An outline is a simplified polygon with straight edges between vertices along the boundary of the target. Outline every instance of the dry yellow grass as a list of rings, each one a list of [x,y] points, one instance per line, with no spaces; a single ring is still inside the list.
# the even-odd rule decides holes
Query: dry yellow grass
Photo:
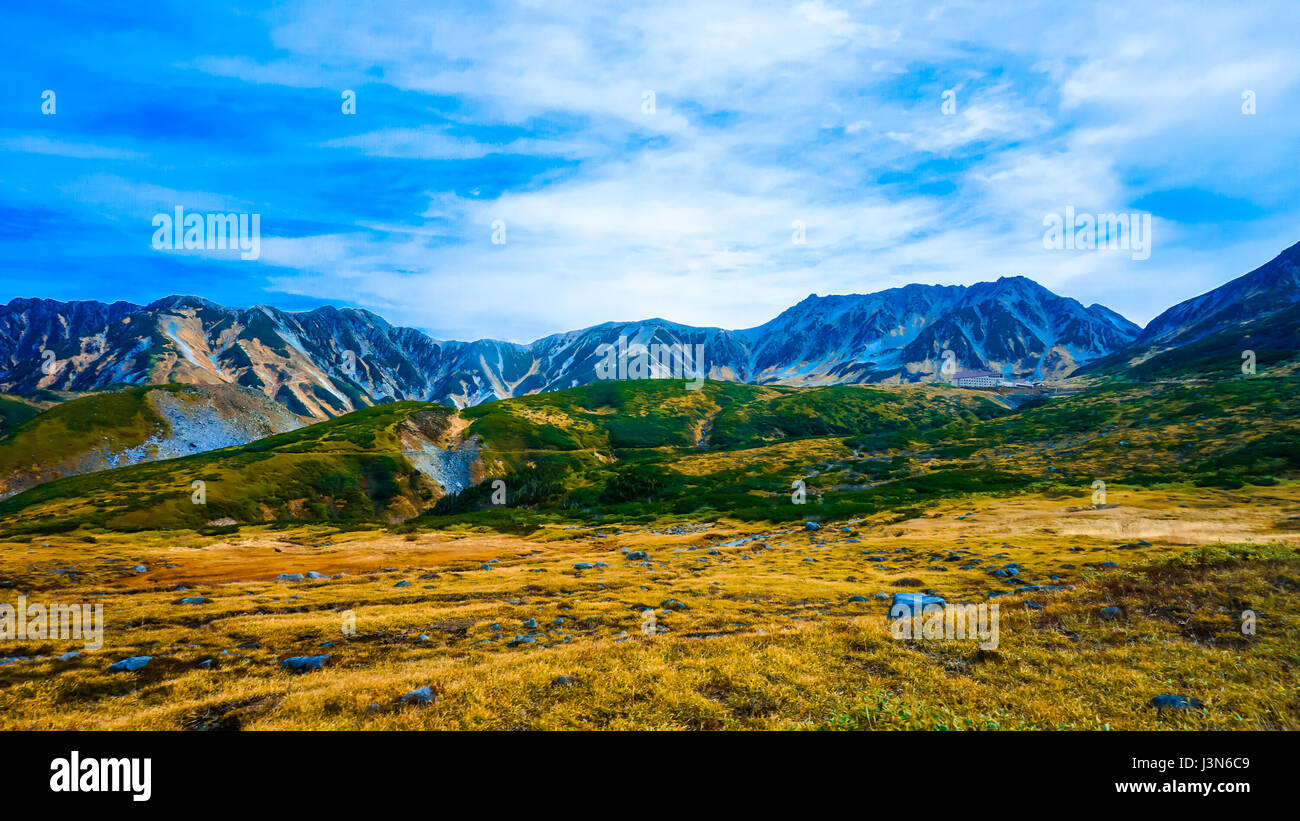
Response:
[[[247,529],[238,538],[165,533],[102,536],[93,544],[62,535],[0,545],[0,601],[12,602],[21,589],[31,601],[104,603],[105,647],[67,662],[56,659],[77,641],[17,641],[0,644],[0,657],[31,657],[0,667],[0,728],[111,729],[248,728],[676,729],[853,727],[1300,728],[1294,669],[1300,647],[1300,560],[1296,556],[1189,571],[1150,570],[1148,563],[1221,541],[1297,541],[1280,524],[1300,512],[1300,487],[1286,483],[1249,497],[1235,491],[1111,492],[1112,507],[1094,511],[1085,501],[1031,496],[946,502],[917,519],[829,523],[820,530],[724,522],[664,533],[672,524],[548,530],[533,537],[443,533],[337,532],[329,528]],[[1000,648],[981,654],[972,642],[899,641],[891,638],[877,593],[931,589],[953,601],[981,602],[988,591],[1014,589],[987,568],[1017,562],[1032,582],[1071,585],[1070,589],[1001,597]],[[1152,695],[1168,692],[1203,699],[1206,712],[1159,714],[1144,707]],[[277,663],[286,656],[330,654],[323,671],[291,676]],[[397,706],[395,698],[427,684],[439,695],[430,707]],[[134,654],[154,657],[139,673],[108,673],[108,664]],[[1243,637],[1237,619],[1244,608],[1259,614],[1258,634]],[[330,580],[279,582],[275,576],[314,570]],[[643,634],[641,607],[655,608],[656,633]],[[1126,610],[1123,619],[1102,621],[1097,612],[1110,603]],[[652,566],[624,559],[622,550],[647,550]],[[757,534],[764,538],[733,547],[727,543]],[[206,604],[179,604],[188,596],[206,596]],[[578,561],[609,566],[574,570]],[[1152,544],[1120,550],[1120,541]],[[1115,561],[1117,570],[1085,566]],[[508,646],[526,633],[534,642]]]

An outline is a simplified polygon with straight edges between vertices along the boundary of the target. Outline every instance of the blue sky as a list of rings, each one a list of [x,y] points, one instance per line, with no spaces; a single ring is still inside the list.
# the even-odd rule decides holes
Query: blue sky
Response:
[[[307,3],[11,4],[0,37],[5,65],[0,87],[0,302],[19,296],[147,302],[171,293],[193,293],[236,307],[265,303],[293,310],[325,304],[360,306],[443,338],[525,340],[606,321],[654,317],[737,329],[760,324],[809,294],[864,293],[913,282],[961,284],[1021,274],[1086,304],[1099,301],[1142,324],[1168,306],[1249,271],[1300,239],[1300,6],[1295,3],[1054,3],[810,3]],[[151,218],[179,205],[188,211],[260,213],[261,256],[251,261],[219,253],[155,251]],[[1150,212],[1154,225],[1151,256],[1043,248],[1043,217],[1071,206],[1080,213]],[[356,93],[356,114],[342,113],[343,90]],[[41,113],[44,90],[55,91],[55,114]],[[491,242],[497,220],[505,224],[505,244]],[[1242,113],[1246,91],[1253,92],[1256,114]],[[806,226],[804,243],[793,242],[795,221]],[[941,109],[949,89],[956,111]]]

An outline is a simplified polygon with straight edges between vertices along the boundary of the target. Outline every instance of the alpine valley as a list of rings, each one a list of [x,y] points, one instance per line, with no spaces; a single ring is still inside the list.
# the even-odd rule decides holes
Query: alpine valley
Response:
[[[415,399],[459,407],[595,382],[603,345],[616,345],[621,337],[631,350],[656,344],[703,347],[703,373],[710,379],[774,385],[893,384],[934,381],[948,349],[962,369],[996,371],[1009,377],[1051,380],[1141,362],[1148,371],[1172,349],[1214,350],[1235,344],[1234,330],[1248,325],[1273,350],[1294,350],[1299,244],[1262,267],[1211,292],[1171,307],[1143,329],[1098,303],[1087,307],[1018,276],[968,286],[912,285],[865,295],[811,296],[759,327],[736,331],[687,326],[660,319],[607,323],[522,344],[492,340],[440,342],[415,329],[394,327],[367,310],[327,307],[296,314],[265,306],[233,310],[193,296],[170,296],[146,305],[18,298],[0,309],[0,391],[21,395],[40,390],[86,392],[126,384],[236,385],[259,391],[299,416],[320,420],[385,401]]]
[[[0,599],[103,604],[102,645],[50,632],[7,640],[0,651],[0,729],[1300,729],[1294,666],[1300,641],[1300,244],[1251,272],[1167,310],[1142,329],[1102,305],[1084,306],[1019,276],[964,287],[914,285],[867,295],[811,296],[760,327],[733,331],[652,320],[610,323],[525,343],[440,341],[353,308],[290,313],[264,306],[230,310],[196,297],[172,296],[147,305],[14,299],[0,315]],[[597,372],[611,345],[633,350],[658,344],[702,350],[707,379],[602,379]],[[979,608],[993,631],[949,637],[903,632],[919,611],[958,614]],[[996,375],[946,380],[946,363]]]

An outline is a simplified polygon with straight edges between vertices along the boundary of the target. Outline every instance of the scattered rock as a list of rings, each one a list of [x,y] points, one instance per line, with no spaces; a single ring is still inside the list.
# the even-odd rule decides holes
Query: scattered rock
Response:
[[[925,607],[933,605],[946,608],[946,602],[942,597],[911,593],[894,593],[889,612],[889,618],[911,618],[917,609],[923,610]]]
[[[281,661],[281,665],[287,670],[292,673],[298,674],[321,670],[326,662],[331,656],[327,654],[315,656],[303,656],[287,658]]]
[[[1201,700],[1184,696],[1165,694],[1154,696],[1149,702],[1149,706],[1161,711],[1165,709],[1182,710],[1204,709],[1205,705]]]
[[[433,692],[430,686],[427,685],[416,689],[396,699],[397,703],[416,705],[429,705],[437,702],[437,695]]]
[[[1042,592],[1068,589],[1068,585],[1052,584],[1050,585],[1038,584],[1027,585],[1014,588],[1013,592],[1017,594],[1029,592]]]
[[[136,656],[124,659],[113,664],[107,668],[108,672],[131,672],[139,670],[149,664],[151,660],[151,656]]]

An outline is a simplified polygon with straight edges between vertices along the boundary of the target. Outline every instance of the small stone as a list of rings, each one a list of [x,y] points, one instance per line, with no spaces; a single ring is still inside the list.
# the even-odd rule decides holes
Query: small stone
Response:
[[[890,607],[889,618],[912,618],[914,613],[919,610],[923,613],[925,608],[931,606],[946,607],[946,602],[942,597],[911,593],[895,593]]]
[[[331,656],[327,654],[315,656],[303,656],[287,658],[281,661],[281,665],[287,670],[292,673],[298,674],[321,670],[326,662]]]
[[[1206,706],[1201,700],[1184,696],[1164,694],[1153,697],[1148,706],[1161,710],[1165,709],[1184,710],[1202,709]]]
[[[107,668],[108,672],[131,672],[139,670],[148,665],[151,660],[151,656],[134,656],[117,662]]]
[[[431,687],[427,685],[416,689],[398,698],[396,701],[403,704],[422,705],[427,705],[436,703],[437,699],[437,695],[433,693]]]

